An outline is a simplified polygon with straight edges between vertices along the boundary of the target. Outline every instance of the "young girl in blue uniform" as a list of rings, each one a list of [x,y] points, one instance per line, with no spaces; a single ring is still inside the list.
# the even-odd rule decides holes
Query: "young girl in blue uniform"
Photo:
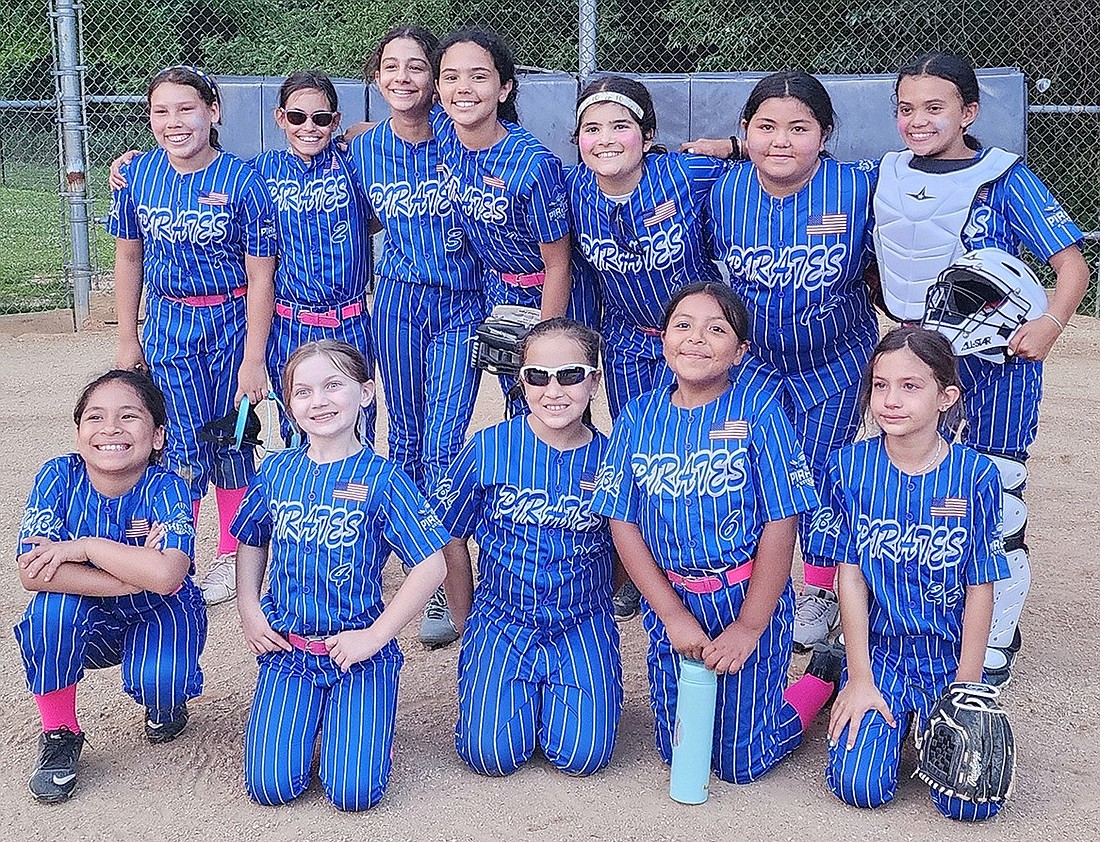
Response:
[[[670,385],[673,378],[663,358],[659,325],[663,306],[681,286],[704,280],[719,281],[720,276],[703,243],[703,218],[709,192],[727,165],[710,157],[669,153],[653,143],[658,123],[649,91],[639,81],[610,75],[589,83],[578,96],[576,137],[583,165],[566,169],[574,249],[580,253],[596,272],[603,309],[600,322],[604,345],[608,401],[613,421],[627,401],[654,388]]]
[[[488,305],[515,304],[541,309],[543,319],[568,313],[586,322],[594,317],[583,297],[570,307],[571,270],[568,207],[561,162],[543,144],[519,125],[515,104],[517,89],[514,60],[503,40],[479,29],[448,34],[433,53],[432,66],[441,104],[448,118],[434,122],[449,183],[448,187],[474,251],[484,267],[485,293]]]
[[[378,281],[374,303],[374,342],[387,405],[389,458],[405,471],[424,494],[436,486],[464,442],[477,395],[480,372],[472,366],[470,351],[485,309],[480,270],[446,187],[439,144],[430,115],[445,119],[436,102],[430,58],[439,40],[419,26],[400,26],[385,34],[368,61],[365,76],[377,86],[390,109],[390,117],[351,140],[348,155],[360,187],[385,235],[376,270]],[[453,642],[458,637],[441,592],[428,603],[419,638],[426,646],[437,647]]]
[[[369,316],[364,298],[369,274],[369,207],[343,154],[331,142],[340,122],[337,93],[329,77],[316,71],[301,71],[291,74],[281,86],[274,120],[285,133],[289,149],[264,152],[249,162],[265,181],[274,206],[279,259],[275,277],[275,317],[267,347],[267,371],[276,392],[280,393],[282,369],[294,348],[326,337],[349,343],[362,354],[373,372],[373,356]],[[366,409],[365,442],[373,447],[375,404]]]
[[[177,737],[188,722],[187,700],[202,692],[202,674],[199,663],[207,632],[206,610],[199,589],[192,583],[194,530],[190,490],[182,479],[158,465],[164,447],[167,418],[163,395],[145,374],[116,370],[101,376],[84,389],[75,407],[77,452],[48,461],[37,476],[20,524],[18,565],[22,586],[35,594],[15,630],[30,690],[35,696],[42,722],[39,765],[30,781],[30,791],[39,801],[54,802],[69,799],[77,783],[77,764],[85,738],[76,716],[76,691],[85,669],[121,665],[123,690],[146,708],[145,733],[151,743],[165,743]]]
[[[199,503],[210,481],[214,481],[221,529],[216,564],[208,571],[210,603],[232,598],[232,566],[236,543],[228,529],[254,469],[252,448],[235,450],[201,441],[198,434],[203,424],[228,415],[246,394],[255,404],[267,394],[265,352],[272,319],[276,239],[270,200],[262,180],[245,163],[218,148],[216,128],[222,109],[214,80],[193,67],[172,67],[158,73],[147,88],[151,127],[159,149],[136,158],[123,169],[128,185],[115,191],[106,230],[116,237],[115,293],[120,335],[115,363],[121,368],[148,369],[165,396],[169,418],[166,464],[189,482],[197,520]],[[140,340],[137,315],[143,287],[147,289],[145,319]]]
[[[665,356],[676,382],[629,402],[616,422],[592,503],[592,512],[609,517],[618,555],[643,595],[643,621],[650,637],[648,664],[657,747],[665,762],[671,762],[679,657],[701,660],[718,674],[718,701],[712,764],[721,779],[741,784],[758,778],[799,745],[804,728],[829,698],[834,684],[812,673],[784,690],[791,653],[794,598],[790,577],[798,515],[817,506],[812,476],[780,401],[780,379],[746,353],[749,318],[736,294],[724,285],[705,283],[683,287],[667,306],[662,324]]]
[[[908,151],[883,156],[875,199],[875,243],[886,307],[895,318],[916,321],[923,316],[926,289],[959,254],[991,246],[1018,256],[1022,246],[1053,269],[1057,279],[1046,314],[1021,326],[1010,339],[1010,358],[1004,365],[972,354],[959,359],[960,382],[967,399],[964,441],[977,451],[1018,464],[1025,462],[1037,432],[1042,385],[1042,363],[1080,303],[1088,284],[1089,271],[1080,249],[1083,234],[1047,188],[1018,157],[997,148],[985,148],[967,131],[979,113],[979,85],[973,69],[963,58],[946,54],[928,54],[900,71],[896,87],[898,129]],[[1013,601],[997,600],[987,677],[999,684],[1008,680],[1019,641],[1012,638],[1023,603],[1022,593]],[[1022,566],[1014,569],[1012,591],[1025,593],[1029,574],[1025,554]]]
[[[362,409],[374,399],[374,385],[364,359],[352,346],[333,340],[323,340],[300,347],[286,363],[283,386],[294,420],[308,439],[308,445],[275,453],[263,462],[234,521],[233,532],[241,542],[237,563],[238,604],[245,640],[260,662],[256,689],[245,737],[245,786],[250,797],[263,804],[283,804],[301,795],[309,785],[315,743],[320,734],[320,777],[329,799],[341,810],[367,810],[384,795],[390,771],[401,654],[394,638],[442,583],[446,568],[441,550],[449,538],[432,509],[401,470],[372,452],[355,434]],[[382,602],[382,567],[393,550],[411,570],[388,606]],[[260,597],[267,567],[269,590]]]
[[[710,194],[708,232],[717,258],[728,267],[731,286],[744,298],[751,314],[749,337],[753,351],[782,376],[784,406],[819,485],[829,453],[854,440],[858,426],[857,399],[859,380],[879,333],[862,274],[869,259],[870,207],[875,178],[872,165],[837,162],[824,151],[835,122],[832,102],[820,81],[802,71],[786,71],[763,78],[750,94],[743,111],[741,152],[749,157],[720,178]],[[836,622],[837,606],[833,585],[835,571],[826,560],[805,552],[810,518],[802,517],[799,532],[803,551],[805,588],[797,603],[794,637],[796,648],[809,648],[823,639]]]
[[[478,773],[492,775],[511,774],[540,747],[550,763],[569,774],[587,775],[605,766],[611,759],[623,699],[618,632],[612,617],[613,551],[606,519],[591,512],[591,497],[607,440],[587,423],[589,404],[599,385],[599,335],[578,322],[558,317],[537,324],[524,342],[520,377],[529,412],[473,435],[434,494],[444,525],[455,537],[446,548],[448,600],[457,625],[464,628],[459,666],[459,716],[455,739],[459,755]],[[472,534],[478,542],[478,581],[475,588],[467,540]]]
[[[948,339],[920,328],[903,326],[886,335],[877,346],[861,387],[861,407],[870,412],[882,434],[841,449],[830,457],[822,506],[815,515],[809,543],[814,550],[839,562],[839,588],[847,664],[844,683],[832,707],[827,782],[835,794],[846,803],[862,807],[879,807],[893,799],[898,782],[901,747],[912,719],[917,729],[950,682],[980,682],[993,607],[993,582],[1009,575],[1001,533],[999,473],[991,461],[962,444],[948,444],[940,430],[956,428],[961,417],[961,382]],[[998,812],[999,804],[978,804],[932,791],[932,801],[946,817],[979,821]]]

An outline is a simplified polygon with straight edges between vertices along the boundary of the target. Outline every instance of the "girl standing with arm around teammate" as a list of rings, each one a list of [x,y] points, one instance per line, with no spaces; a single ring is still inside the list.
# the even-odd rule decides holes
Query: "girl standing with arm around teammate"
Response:
[[[385,792],[391,767],[399,671],[403,660],[394,636],[417,614],[444,579],[446,565],[441,551],[449,537],[430,507],[401,470],[372,452],[355,435],[361,411],[374,397],[373,381],[362,356],[346,343],[326,339],[300,347],[286,363],[283,386],[295,421],[308,438],[308,445],[278,452],[262,462],[232,527],[241,542],[238,565],[238,607],[246,641],[259,660],[257,684],[245,738],[245,786],[251,798],[266,805],[282,804],[299,797],[308,787],[315,743],[320,734],[320,777],[330,800],[341,810],[368,810]],[[392,547],[411,570],[389,605],[383,605],[381,571]],[[270,589],[261,597],[266,567]]]
[[[432,54],[433,70],[441,104],[450,120],[435,121],[452,196],[477,257],[485,269],[485,294],[489,305],[514,304],[540,309],[544,318],[568,314],[589,322],[595,314],[578,311],[584,301],[570,302],[571,277],[568,208],[560,159],[517,123],[515,62],[509,49],[499,37],[477,29],[449,34]]]
[[[982,148],[968,130],[979,114],[979,87],[975,71],[964,58],[937,52],[920,58],[900,71],[895,88],[898,130],[908,150],[883,156],[875,199],[875,244],[886,310],[896,319],[915,322],[923,318],[928,287],[960,255],[980,249],[998,249],[1016,257],[1024,247],[1056,272],[1055,291],[1044,316],[1028,321],[1011,335],[1008,360],[1002,363],[971,354],[959,359],[960,384],[967,397],[965,442],[973,448],[996,459],[1006,478],[1027,473],[1024,464],[1037,432],[1042,385],[1042,362],[1080,303],[1088,284],[1088,267],[1080,250],[1083,234],[1047,188],[1017,156],[997,148]],[[1007,681],[1020,644],[1017,627],[1031,575],[1026,552],[1009,554],[1012,580],[996,599],[986,678],[998,685]],[[1020,495],[1023,479],[1012,482],[1010,494]],[[1013,543],[1024,546],[1022,529]]]
[[[569,774],[586,775],[604,767],[611,759],[622,702],[619,636],[610,612],[614,573],[611,536],[605,519],[590,511],[595,478],[607,441],[588,423],[589,405],[599,383],[599,335],[578,322],[558,317],[537,324],[524,341],[520,379],[530,412],[473,435],[435,495],[445,527],[456,537],[447,545],[447,590],[453,616],[463,632],[459,669],[459,718],[456,733],[457,753],[478,773],[492,775],[512,774],[539,746],[553,765]],[[472,533],[479,543],[478,582],[475,589],[467,540]]]
[[[447,189],[440,151],[430,114],[445,119],[436,103],[430,58],[439,40],[420,26],[398,26],[383,37],[367,63],[366,75],[378,88],[390,109],[390,117],[349,142],[349,158],[360,186],[385,234],[378,262],[373,325],[375,348],[387,403],[389,456],[425,495],[436,486],[463,445],[475,403],[481,373],[472,366],[471,348],[485,311],[480,271]],[[418,637],[431,649],[452,643],[458,637],[441,590],[428,603]]]
[[[115,191],[106,229],[116,237],[115,294],[120,329],[116,363],[120,368],[147,368],[166,397],[169,433],[166,464],[190,484],[195,517],[210,480],[215,484],[221,531],[217,558],[202,587],[210,604],[232,598],[233,565],[236,543],[228,529],[255,468],[251,449],[233,450],[199,440],[202,425],[228,415],[246,394],[255,404],[267,394],[265,352],[272,319],[276,239],[270,200],[263,182],[248,165],[218,148],[216,128],[221,107],[215,82],[196,68],[177,66],[156,74],[147,90],[151,127],[159,148],[132,161],[125,169],[127,186]],[[148,291],[142,337],[138,336],[138,313],[143,287]]]
[[[835,123],[833,105],[822,83],[802,71],[784,71],[762,79],[750,94],[742,114],[742,151],[750,160],[735,166],[718,180],[710,195],[708,230],[716,256],[729,270],[731,286],[745,299],[751,315],[749,333],[753,352],[776,369],[783,381],[783,404],[819,487],[829,453],[854,440],[858,426],[858,382],[879,333],[862,273],[869,260],[870,208],[875,175],[870,165],[835,162],[824,150]],[[804,514],[799,523],[806,586],[796,605],[794,643],[803,650],[823,641],[836,624],[838,608],[834,588],[835,567],[806,551],[810,517]]]
[[[274,120],[285,133],[289,149],[264,152],[249,162],[265,181],[274,206],[279,258],[275,276],[275,317],[267,347],[267,371],[276,394],[281,393],[282,370],[292,351],[303,344],[325,338],[347,342],[362,354],[373,372],[370,318],[364,298],[369,274],[369,208],[342,153],[331,143],[341,119],[336,90],[328,76],[314,70],[294,72],[281,85]],[[373,448],[375,404],[365,408],[365,443]]]
[[[207,632],[206,610],[199,589],[192,583],[194,532],[190,490],[182,479],[158,465],[164,447],[167,417],[163,395],[145,374],[115,369],[87,385],[76,404],[77,453],[51,460],[39,472],[22,518],[18,561],[22,586],[35,593],[15,631],[29,685],[41,714],[40,761],[29,783],[32,796],[43,802],[67,801],[77,785],[77,764],[85,738],[76,716],[76,689],[86,669],[121,665],[123,690],[146,708],[145,733],[151,744],[167,743],[180,734],[188,722],[187,701],[202,692],[202,674],[199,663]]]
[[[823,505],[815,515],[809,543],[815,551],[838,560],[840,601],[847,659],[845,681],[832,707],[827,782],[835,794],[848,804],[873,808],[891,801],[896,791],[901,747],[912,717],[918,727],[951,682],[982,682],[983,662],[993,608],[993,582],[1009,575],[1001,533],[999,474],[992,462],[964,445],[946,443],[941,431],[955,429],[961,418],[961,383],[949,341],[937,333],[905,326],[886,335],[875,350],[861,386],[861,407],[872,415],[882,434],[841,449],[830,457]],[[934,805],[947,817],[973,821],[994,816],[1000,804],[980,804],[933,792]]]
[[[799,514],[817,505],[811,474],[781,405],[777,377],[746,354],[749,325],[744,306],[728,286],[700,283],[682,288],[666,307],[663,323],[665,357],[676,378],[674,386],[656,390],[627,404],[615,425],[591,509],[610,518],[617,552],[645,599],[643,621],[649,635],[649,676],[658,750],[666,763],[671,762],[679,657],[699,660],[718,673],[718,702],[712,764],[721,779],[744,784],[761,776],[800,744],[804,728],[830,697],[834,684],[824,676],[810,674],[784,691],[791,653],[794,595],[789,578]]]

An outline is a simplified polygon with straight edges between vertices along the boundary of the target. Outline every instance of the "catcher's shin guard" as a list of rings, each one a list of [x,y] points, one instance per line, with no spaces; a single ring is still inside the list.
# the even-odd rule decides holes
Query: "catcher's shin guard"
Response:
[[[1019,495],[1027,477],[1027,469],[1023,463],[1001,457],[989,456],[999,470],[1004,490],[1002,497],[1002,511],[1005,548],[1010,571],[1010,577],[994,582],[994,606],[985,667],[994,669],[1005,668],[1009,655],[1001,650],[1011,649],[1031,580],[1031,574],[1027,547],[1024,541],[1027,518],[1027,506]]]

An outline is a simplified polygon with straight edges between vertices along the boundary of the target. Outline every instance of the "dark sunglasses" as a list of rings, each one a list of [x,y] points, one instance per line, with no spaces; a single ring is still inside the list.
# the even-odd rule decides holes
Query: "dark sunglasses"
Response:
[[[318,127],[324,128],[332,124],[335,118],[335,113],[327,111],[317,111],[310,114],[297,109],[284,110],[284,114],[288,122],[296,127],[304,124],[309,118]]]
[[[537,387],[543,387],[548,386],[551,378],[556,379],[559,385],[563,387],[578,385],[598,369],[591,366],[578,364],[571,364],[552,368],[546,368],[538,366],[523,366],[520,370],[520,376],[527,384]]]

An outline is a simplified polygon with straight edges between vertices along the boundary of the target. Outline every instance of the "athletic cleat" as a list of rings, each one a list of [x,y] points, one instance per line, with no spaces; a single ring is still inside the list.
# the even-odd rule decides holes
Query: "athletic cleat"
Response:
[[[207,605],[217,605],[234,599],[236,594],[236,553],[225,553],[217,556],[213,564],[200,585],[203,596]]]
[[[460,635],[453,623],[443,587],[439,587],[427,602],[419,632],[419,640],[427,649],[436,649],[445,647],[457,640]]]
[[[640,593],[634,583],[628,579],[625,583],[613,597],[613,619],[617,622],[626,622],[637,616],[640,610]]]
[[[805,673],[833,685],[833,691],[830,697],[830,702],[834,699],[839,691],[840,684],[844,666],[845,650],[842,644],[836,643],[821,642],[814,646],[813,653]]]
[[[813,649],[816,644],[826,641],[830,632],[837,627],[839,620],[839,606],[836,594],[832,591],[807,585],[803,593],[797,597],[793,631],[794,647],[795,651],[807,651]]]
[[[171,710],[166,717],[151,708],[146,708],[145,733],[147,738],[151,744],[164,744],[172,741],[184,731],[189,721],[189,715],[186,702]]]
[[[62,802],[68,799],[76,787],[77,779],[77,765],[85,739],[84,733],[74,733],[65,726],[58,729],[42,733],[39,738],[40,757],[38,766],[29,781],[29,789],[36,800],[46,803]]]

